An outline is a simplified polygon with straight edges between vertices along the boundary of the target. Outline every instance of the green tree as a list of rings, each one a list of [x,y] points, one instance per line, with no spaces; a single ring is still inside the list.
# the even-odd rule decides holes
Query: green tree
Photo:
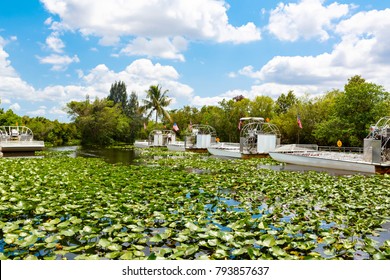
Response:
[[[275,113],[278,114],[283,114],[287,112],[289,108],[296,104],[297,104],[298,100],[292,90],[290,90],[286,95],[283,93],[280,95],[276,101]]]
[[[0,116],[0,125],[3,126],[14,126],[17,124],[21,125],[21,122],[22,118],[14,113],[11,109],[8,110],[4,113],[3,109],[1,109]]]
[[[119,81],[112,84],[110,89],[110,93],[108,97],[108,100],[112,100],[115,104],[120,104],[120,106],[125,114],[127,115],[129,114],[128,101],[128,97],[125,83],[123,81]]]
[[[150,118],[154,111],[156,115],[156,122],[157,124],[158,117],[164,117],[171,122],[172,121],[171,116],[170,116],[168,111],[165,110],[165,107],[169,106],[172,100],[167,97],[168,90],[166,90],[162,92],[161,87],[160,85],[153,85],[146,91],[147,95],[147,99],[143,99],[144,104],[141,108],[141,112],[145,112],[149,111],[147,117]]]
[[[366,82],[361,76],[357,75],[348,79],[348,83],[344,86],[344,91],[335,96],[334,103],[330,117],[317,125],[314,134],[321,142],[325,142],[328,137],[328,143],[333,145],[339,138],[345,146],[362,146],[363,140],[367,135],[369,126],[374,123],[380,118],[389,113],[389,93],[384,90],[383,86],[377,85],[373,83]]]
[[[130,119],[130,127],[129,140],[130,144],[134,143],[142,127],[142,122],[144,121],[145,123],[145,120],[143,120],[142,115],[140,111],[140,107],[139,105],[138,98],[135,92],[132,92],[129,99],[128,104],[128,116]]]
[[[114,105],[113,102],[107,99],[100,99],[96,98],[92,104],[88,98],[83,102],[79,102],[73,101],[67,104],[67,109],[68,113],[74,120],[77,127],[81,132],[82,139],[81,144],[86,146],[91,145],[106,146],[111,144],[122,137],[127,132],[129,127],[128,118],[123,113],[118,104]]]
[[[249,105],[250,115],[254,117],[262,117],[265,119],[267,118],[272,119],[274,112],[274,105],[275,103],[271,97],[265,96],[256,96],[254,100],[251,101]]]

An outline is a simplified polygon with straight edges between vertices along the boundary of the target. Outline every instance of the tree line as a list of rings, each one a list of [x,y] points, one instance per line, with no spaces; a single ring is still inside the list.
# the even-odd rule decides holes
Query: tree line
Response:
[[[390,96],[383,86],[368,82],[359,75],[349,78],[342,91],[334,89],[314,98],[308,94],[298,98],[293,91],[282,93],[275,101],[271,97],[260,95],[251,100],[241,95],[228,100],[224,99],[216,105],[208,105],[200,108],[185,106],[180,109],[170,110],[166,109],[172,102],[168,95],[170,90],[163,90],[160,85],[152,85],[146,92],[146,98],[139,101],[136,91],[128,95],[125,83],[121,81],[113,83],[106,98],[90,100],[88,95],[84,101],[71,101],[66,106],[66,110],[71,118],[72,123],[62,123],[39,117],[34,118],[16,116],[11,110],[5,111],[0,108],[0,125],[9,125],[22,124],[31,128],[37,140],[42,140],[53,145],[65,145],[73,143],[80,143],[85,146],[97,145],[102,146],[108,146],[117,143],[133,144],[136,139],[146,139],[151,131],[155,129],[172,129],[174,123],[180,129],[175,131],[180,140],[189,132],[189,124],[207,124],[215,128],[220,141],[227,142],[239,142],[239,131],[238,127],[239,119],[243,117],[262,117],[280,128],[282,143],[311,143],[327,146],[335,146],[340,139],[344,146],[363,146],[363,139],[367,136],[369,127],[382,117],[390,114]],[[298,126],[298,117],[302,125]]]

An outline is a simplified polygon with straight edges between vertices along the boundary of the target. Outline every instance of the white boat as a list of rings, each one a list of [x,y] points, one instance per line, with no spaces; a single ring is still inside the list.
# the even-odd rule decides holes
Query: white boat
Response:
[[[176,141],[176,135],[174,131],[170,130],[152,130],[149,135],[148,140],[138,140],[134,142],[134,146],[137,148],[161,147],[165,147],[170,143],[175,143]]]
[[[227,143],[223,142],[211,146],[207,148],[208,152],[212,155],[219,157],[239,158],[242,158],[242,155],[240,151],[240,145],[237,143]]]
[[[38,141],[34,140],[33,133],[28,127],[22,126],[0,126],[0,151],[2,154],[11,153],[33,153],[36,151],[40,151],[44,149],[44,141]]]
[[[354,154],[334,152],[319,151],[317,152],[294,152],[290,153],[276,152],[271,152],[269,153],[272,158],[277,161],[289,164],[323,168],[328,169],[334,169],[350,171],[354,171],[364,173],[375,173],[377,168],[378,164],[373,163],[364,161],[362,154]],[[383,167],[387,166],[390,167],[390,164],[384,165],[383,163]]]
[[[358,154],[356,153],[334,152],[322,151],[295,151],[281,150],[273,152],[270,152],[270,156],[275,160],[283,163],[306,166],[352,171],[363,173],[390,173],[390,117],[384,117],[378,121],[376,125],[371,126],[369,135],[364,140],[364,144],[363,153]]]
[[[168,150],[173,151],[183,152],[186,151],[185,144],[185,142],[183,141],[177,141],[174,143],[167,144],[167,146]]]
[[[207,152],[207,148],[216,143],[216,132],[214,128],[208,125],[195,124],[191,126],[188,134],[184,136],[184,141],[178,141],[172,142],[167,145],[168,150],[175,151],[182,151],[203,152]]]
[[[210,154],[218,156],[238,158],[257,157],[266,157],[270,151],[274,151],[280,142],[280,133],[278,128],[274,125],[264,121],[264,118],[258,117],[246,117],[244,118],[240,118],[239,127],[241,129],[240,134],[240,143],[217,143],[207,148]]]

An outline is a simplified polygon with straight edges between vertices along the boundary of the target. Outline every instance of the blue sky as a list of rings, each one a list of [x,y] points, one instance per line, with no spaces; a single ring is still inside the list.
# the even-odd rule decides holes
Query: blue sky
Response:
[[[297,96],[317,96],[333,89],[341,89],[352,75],[360,75],[368,81],[382,85],[390,91],[390,0],[343,0],[339,1],[311,0],[280,1],[266,0],[127,0],[1,0],[0,5],[0,88],[1,108],[12,109],[17,115],[40,116],[68,123],[69,118],[64,109],[68,102],[85,100],[86,95],[102,98],[107,96],[111,85],[116,81],[125,81],[129,95],[134,90],[141,101],[150,85],[160,84],[173,100],[171,109],[189,106],[217,105],[223,98],[228,99],[241,94],[251,99],[258,95],[266,95],[275,99],[281,94],[293,90]]]

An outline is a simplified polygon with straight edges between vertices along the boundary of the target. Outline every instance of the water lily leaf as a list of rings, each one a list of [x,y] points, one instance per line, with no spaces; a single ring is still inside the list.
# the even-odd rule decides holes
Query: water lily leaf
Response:
[[[276,256],[285,256],[288,254],[285,251],[278,246],[273,246],[272,249],[273,254]]]
[[[199,227],[193,223],[189,222],[188,222],[184,225],[192,231],[196,231],[199,230]]]
[[[207,242],[209,246],[214,247],[218,245],[218,240],[216,239],[211,239],[207,240]]]
[[[104,248],[106,248],[112,243],[106,239],[103,238],[99,240],[98,245],[99,245]]]
[[[9,244],[13,244],[17,239],[18,241],[19,235],[15,234],[11,234],[9,233],[5,235],[4,239],[3,239],[5,243]]]
[[[82,219],[78,218],[74,216],[73,216],[68,220],[73,224],[78,224],[82,223]]]
[[[190,256],[196,253],[197,251],[198,253],[199,247],[196,245],[191,245],[193,246],[188,246],[190,247],[186,248],[185,253],[186,256]]]
[[[4,225],[2,229],[3,232],[6,233],[12,232],[17,229],[19,229],[19,224],[17,223],[8,223]]]
[[[106,254],[105,257],[109,259],[114,259],[120,256],[121,254],[122,253],[117,251],[115,252],[111,252]]]
[[[275,244],[275,239],[273,235],[265,234],[266,235],[262,235],[260,240],[255,243],[257,244],[266,247],[273,247]]]
[[[188,240],[189,238],[188,236],[181,234],[180,234],[176,237],[171,239],[181,242],[184,242]]]
[[[31,254],[27,255],[24,259],[25,260],[38,260],[38,258],[34,255],[29,255]]]
[[[141,251],[135,251],[133,252],[134,256],[139,257],[144,257],[145,255],[145,253]]]
[[[56,247],[60,244],[56,243],[49,243],[44,246],[49,249],[56,248],[58,248]]]
[[[93,230],[92,227],[91,227],[87,225],[88,226],[84,226],[82,230],[83,232],[88,233],[92,233]]]
[[[31,235],[27,237],[20,243],[21,248],[22,247],[28,247],[34,244],[38,239],[39,238],[35,235]]]
[[[323,241],[328,244],[331,244],[336,242],[336,239],[333,237],[327,237],[323,238]]]
[[[219,232],[218,237],[224,241],[229,242],[233,240],[234,238],[235,237],[231,234],[227,232]]]
[[[130,251],[128,251],[121,255],[120,259],[123,260],[132,260],[133,258],[133,253]]]
[[[118,244],[114,243],[115,244],[111,244],[107,246],[108,249],[112,251],[117,251],[122,250],[122,246]]]
[[[70,222],[68,219],[67,221],[65,221],[61,223],[60,223],[56,226],[59,228],[65,228],[69,226]]]
[[[58,233],[61,235],[67,236],[69,237],[75,235],[75,232],[71,229],[65,229],[67,230],[62,230],[62,231]]]
[[[163,239],[160,234],[157,234],[155,235],[149,239],[150,242],[154,242],[157,243],[162,241]]]
[[[385,260],[387,259],[385,255],[383,253],[379,252],[378,252],[374,254],[373,257],[374,260]]]
[[[54,219],[49,221],[48,224],[51,225],[56,225],[60,223],[62,221],[58,218],[56,218]]]
[[[263,230],[269,229],[268,225],[263,221],[262,221],[258,224],[258,228],[260,229],[264,229]]]
[[[232,251],[232,255],[238,256],[239,255],[243,255],[241,254],[247,253],[247,249],[245,248],[239,248],[241,249],[236,249]]]

